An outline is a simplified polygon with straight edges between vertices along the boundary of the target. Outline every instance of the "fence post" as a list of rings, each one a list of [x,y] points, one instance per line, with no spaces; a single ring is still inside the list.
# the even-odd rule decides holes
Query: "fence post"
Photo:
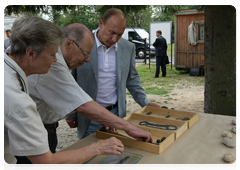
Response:
[[[146,42],[146,37],[144,40],[144,61],[146,65],[146,47],[147,49]]]
[[[151,50],[150,52],[150,41],[149,44],[149,68],[150,70],[150,65],[151,61],[150,54]]]

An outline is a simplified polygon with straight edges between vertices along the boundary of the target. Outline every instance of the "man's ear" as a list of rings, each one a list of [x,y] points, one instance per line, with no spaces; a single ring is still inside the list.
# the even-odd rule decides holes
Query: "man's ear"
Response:
[[[33,62],[36,56],[36,52],[31,48],[28,48],[26,51],[26,55],[29,61],[32,62]]]
[[[71,38],[67,38],[65,41],[65,48],[68,52],[73,46],[73,40]]]
[[[102,19],[100,19],[99,22],[99,28],[101,29],[104,24]]]

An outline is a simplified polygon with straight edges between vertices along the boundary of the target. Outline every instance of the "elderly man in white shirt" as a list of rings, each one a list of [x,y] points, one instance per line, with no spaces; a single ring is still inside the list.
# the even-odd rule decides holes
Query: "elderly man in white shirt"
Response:
[[[76,111],[86,117],[108,127],[112,127],[125,130],[129,135],[139,140],[148,142],[152,142],[152,138],[150,133],[145,131],[114,115],[106,109],[94,101],[79,87],[71,74],[71,69],[76,68],[84,63],[90,61],[89,56],[94,44],[94,38],[90,30],[82,24],[76,23],[67,26],[62,29],[65,35],[64,41],[58,50],[57,57],[57,62],[53,63],[48,74],[42,75],[33,75],[28,77],[30,91],[30,95],[37,104],[38,110],[48,132],[52,129],[55,129],[51,136],[56,134],[57,121],[63,118],[74,111]],[[54,146],[50,146],[54,151],[56,147],[57,141],[53,139],[49,144],[55,142]],[[87,81],[86,79],[81,81]]]

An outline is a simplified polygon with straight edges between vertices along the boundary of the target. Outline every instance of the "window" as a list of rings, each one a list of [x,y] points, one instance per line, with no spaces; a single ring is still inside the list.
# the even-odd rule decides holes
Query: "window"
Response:
[[[197,34],[197,43],[204,43],[204,21],[194,21]]]
[[[137,34],[136,32],[132,32],[130,31],[128,32],[129,36],[129,40],[139,40],[140,38]]]

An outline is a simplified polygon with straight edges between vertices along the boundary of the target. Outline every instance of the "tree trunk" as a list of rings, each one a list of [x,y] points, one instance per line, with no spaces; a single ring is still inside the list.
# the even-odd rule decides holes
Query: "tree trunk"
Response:
[[[204,51],[205,59],[204,63],[205,79],[204,107],[205,113],[210,113],[224,115],[229,115],[236,116],[236,9],[232,6],[205,6],[205,24]]]

